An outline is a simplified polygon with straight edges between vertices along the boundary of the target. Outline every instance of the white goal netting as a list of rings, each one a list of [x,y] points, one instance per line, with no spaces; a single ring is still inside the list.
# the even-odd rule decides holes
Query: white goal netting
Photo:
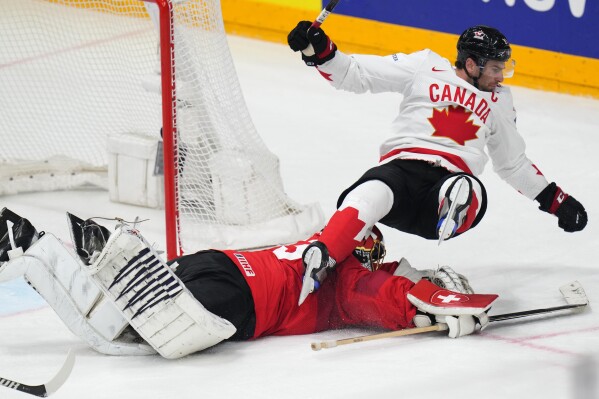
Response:
[[[255,130],[243,98],[228,47],[218,0],[178,0],[156,2],[167,6],[159,23],[158,6],[152,2],[128,0],[0,0],[0,195],[29,191],[66,189],[84,184],[107,186],[107,136],[131,134],[160,139],[160,132],[172,139],[174,161],[164,180],[172,182],[171,202],[167,201],[167,235],[184,252],[207,248],[249,248],[293,241],[304,237],[322,226],[323,220],[319,205],[303,206],[286,197],[279,172],[278,159],[267,148]],[[170,29],[164,28],[165,12],[172,8]],[[164,49],[165,40],[172,40],[171,61]],[[169,68],[175,79],[168,81],[164,68]],[[162,116],[171,113],[166,123]]]

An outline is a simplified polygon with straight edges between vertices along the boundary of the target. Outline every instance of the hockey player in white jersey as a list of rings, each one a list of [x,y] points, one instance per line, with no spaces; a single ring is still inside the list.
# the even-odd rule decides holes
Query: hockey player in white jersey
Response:
[[[509,184],[528,198],[540,202],[539,209],[557,216],[559,227],[568,232],[581,231],[587,224],[587,215],[583,206],[554,183],[550,183],[525,154],[525,144],[517,129],[516,116],[510,89],[502,85],[504,78],[513,76],[515,63],[511,56],[511,48],[505,36],[496,29],[485,26],[474,26],[464,31],[457,42],[457,59],[454,66],[446,59],[428,49],[409,54],[398,53],[387,56],[361,55],[347,55],[340,51],[321,28],[310,28],[311,22],[302,21],[289,33],[288,42],[292,50],[302,52],[302,57],[308,66],[314,66],[335,88],[358,93],[398,92],[404,96],[392,126],[392,134],[380,147],[379,165],[369,170],[340,196],[337,210],[327,224],[319,240],[304,252],[305,276],[300,303],[319,285],[336,263],[342,262],[376,222],[429,239],[445,240],[462,234],[480,221],[486,209],[486,194],[484,186],[476,176],[481,174],[487,162],[486,147],[496,173]]]

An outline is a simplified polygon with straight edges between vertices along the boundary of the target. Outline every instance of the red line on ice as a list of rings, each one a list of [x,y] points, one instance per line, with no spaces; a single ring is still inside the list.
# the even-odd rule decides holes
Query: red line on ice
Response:
[[[575,334],[595,331],[599,330],[599,326],[592,327],[583,329],[566,331],[538,335],[534,336],[518,338],[510,338],[488,333],[481,333],[482,336],[495,340],[539,350],[552,353],[576,356],[580,354],[579,353],[543,345],[528,342],[534,340]]]
[[[43,306],[37,308],[20,311],[13,313],[6,314],[2,315],[0,315],[0,319],[14,317],[26,314],[32,313],[43,310],[48,308],[48,306]]]
[[[47,58],[66,53],[100,45],[116,41],[125,38],[142,34],[154,28],[145,28],[139,30],[133,31],[103,39],[87,42],[76,46],[68,47],[58,50],[20,59],[4,64],[0,64],[0,69],[1,69],[36,61]]]
[[[579,333],[590,332],[599,330],[599,326],[595,326],[597,327],[592,327],[583,329],[566,331],[551,333],[538,335],[529,337],[521,338],[521,340],[527,340],[525,341],[538,339],[549,338],[558,336],[569,335]]]

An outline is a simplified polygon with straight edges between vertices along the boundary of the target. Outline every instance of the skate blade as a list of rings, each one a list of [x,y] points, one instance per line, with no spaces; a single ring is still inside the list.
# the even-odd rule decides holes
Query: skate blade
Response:
[[[440,245],[441,242],[446,240],[453,236],[454,235],[456,230],[457,230],[457,225],[455,221],[450,219],[446,218],[441,225],[438,232],[439,236],[439,240],[438,244]]]
[[[302,305],[302,304],[308,296],[308,295],[314,291],[315,283],[314,279],[308,276],[305,276],[302,285],[298,302],[298,306]]]
[[[306,267],[303,280],[298,303],[298,306],[302,304],[310,293],[312,293],[315,289],[315,282],[311,275],[312,275],[312,271],[321,265],[321,260],[320,251],[315,250],[307,254],[305,259]]]
[[[468,202],[470,187],[466,178],[461,178],[458,183],[459,186],[451,191],[449,197],[451,204],[450,208],[445,218],[442,222],[438,229],[438,237],[439,235],[438,245],[441,245],[442,242],[452,237],[455,233],[457,229],[457,224],[454,219],[455,214],[457,207],[464,205]]]

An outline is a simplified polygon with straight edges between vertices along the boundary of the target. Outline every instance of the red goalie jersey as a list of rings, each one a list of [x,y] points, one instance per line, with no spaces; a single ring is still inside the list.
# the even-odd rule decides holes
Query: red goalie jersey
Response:
[[[302,305],[298,307],[298,302],[304,270],[301,257],[309,242],[318,238],[318,233],[306,241],[259,251],[223,251],[237,266],[245,278],[251,290],[254,300],[256,319],[254,338],[270,335],[289,335],[313,333],[324,330],[350,326],[372,326],[390,329],[398,329],[410,326],[417,309],[406,299],[406,292],[415,284],[407,278],[392,275],[399,262],[384,263],[375,271],[371,271],[364,267],[356,257],[351,256],[337,266],[334,273],[326,279],[322,287],[307,298]]]

